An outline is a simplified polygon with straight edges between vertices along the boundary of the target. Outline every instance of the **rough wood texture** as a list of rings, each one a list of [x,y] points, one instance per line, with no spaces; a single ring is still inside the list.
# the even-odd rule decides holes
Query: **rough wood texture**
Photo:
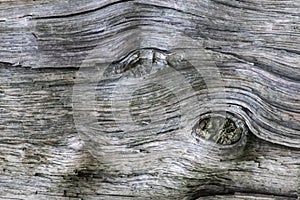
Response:
[[[300,1],[263,1],[197,0],[179,1],[118,1],[74,0],[22,1],[0,0],[0,152],[0,199],[190,199],[298,199],[300,187]],[[232,118],[237,125],[244,127],[239,142],[229,145],[214,143],[209,137],[203,138],[194,133],[199,120],[206,116],[220,116]]]

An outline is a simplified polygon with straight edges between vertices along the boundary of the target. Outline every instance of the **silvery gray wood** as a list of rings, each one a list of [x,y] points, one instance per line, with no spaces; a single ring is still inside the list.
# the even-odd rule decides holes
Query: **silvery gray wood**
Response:
[[[227,0],[181,1],[117,1],[75,0],[19,1],[1,0],[0,5],[0,135],[0,199],[199,199],[297,199],[300,188],[300,55],[300,1],[231,1]],[[168,124],[157,131],[151,124],[138,133],[132,128],[126,134],[118,129],[120,125],[114,121],[116,117],[105,99],[113,97],[110,91],[118,89],[118,79],[111,79],[113,66],[108,67],[113,61],[126,62],[133,58],[136,52],[143,52],[145,48],[152,52],[176,66],[177,60],[167,52],[186,51],[189,58],[198,64],[202,77],[193,78],[190,68],[184,68],[185,62],[179,62],[187,82],[181,86],[172,77],[178,78],[178,70],[169,71],[161,65],[162,72],[152,73],[153,82],[163,83],[170,88],[157,88],[158,92],[154,91],[150,83],[142,82],[140,93],[154,95],[158,94],[153,119],[164,119]],[[219,107],[240,116],[250,130],[238,145],[223,147],[195,137],[192,133],[193,126],[205,110],[213,110]],[[81,117],[86,113],[98,119],[89,125],[89,134],[96,137],[90,138],[81,133],[85,120]],[[81,104],[84,96],[88,98],[96,90],[99,105]],[[136,122],[147,121],[147,112],[132,105],[137,117]],[[107,82],[100,82],[94,70],[95,65],[101,70],[106,67]],[[216,65],[222,79],[220,83],[214,81],[215,76],[205,71]],[[148,73],[146,68],[127,70],[133,73],[138,72],[142,76]],[[122,110],[122,100],[113,102]],[[194,53],[193,47],[202,47],[201,52]],[[204,87],[203,81],[212,83],[208,89]],[[189,123],[175,123],[186,118]],[[80,72],[87,72],[87,77],[80,76]],[[135,82],[128,82],[134,88]],[[191,84],[193,92],[188,92]],[[190,41],[199,42],[199,46]]]

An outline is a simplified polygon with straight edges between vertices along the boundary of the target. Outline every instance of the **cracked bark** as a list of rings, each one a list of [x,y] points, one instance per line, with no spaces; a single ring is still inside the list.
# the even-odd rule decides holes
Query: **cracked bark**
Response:
[[[79,0],[61,1],[56,0],[40,1],[0,1],[0,153],[0,199],[207,199],[297,199],[300,188],[300,101],[300,40],[299,1],[232,1],[226,0],[184,1],[112,1]],[[211,115],[221,111],[233,114],[243,121],[249,130],[236,145],[220,145],[196,136],[192,131],[195,124],[209,110]],[[222,81],[215,81],[216,75],[207,72],[215,65]],[[174,56],[174,52],[186,52],[183,59]],[[131,119],[128,127],[121,117],[128,115]],[[148,76],[152,79],[136,82],[139,78]],[[128,109],[128,113],[116,115],[119,111]],[[131,97],[127,102],[123,97]],[[163,122],[164,126],[157,128]]]

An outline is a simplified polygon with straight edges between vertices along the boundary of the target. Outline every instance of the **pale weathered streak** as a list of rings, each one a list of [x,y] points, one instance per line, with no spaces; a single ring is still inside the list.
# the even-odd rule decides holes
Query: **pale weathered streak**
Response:
[[[0,199],[93,199],[117,200],[130,199],[184,199],[188,200],[203,199],[298,199],[300,187],[300,0],[279,1],[275,0],[202,0],[173,1],[143,0],[114,1],[110,0],[59,0],[31,1],[0,0]],[[218,145],[198,137],[191,131],[201,115],[219,113],[227,111],[245,122],[250,131],[235,144],[227,146]],[[219,74],[210,73],[215,65]],[[176,52],[186,56],[180,59]],[[222,80],[216,80],[218,74]]]

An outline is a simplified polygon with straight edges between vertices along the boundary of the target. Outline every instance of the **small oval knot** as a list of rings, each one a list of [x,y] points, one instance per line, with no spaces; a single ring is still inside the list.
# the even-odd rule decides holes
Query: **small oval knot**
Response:
[[[226,114],[226,116],[219,115],[213,116],[213,115],[202,117],[196,125],[194,126],[193,131],[195,134],[197,136],[213,142],[218,144],[227,145],[231,145],[237,143],[242,137],[245,132],[245,124],[239,119],[231,115]]]

